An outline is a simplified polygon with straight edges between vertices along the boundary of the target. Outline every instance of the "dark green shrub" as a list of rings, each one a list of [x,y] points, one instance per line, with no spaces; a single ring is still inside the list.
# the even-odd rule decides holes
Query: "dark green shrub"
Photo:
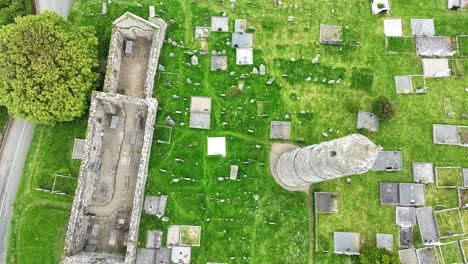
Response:
[[[359,259],[361,264],[399,264],[401,263],[396,253],[388,250],[384,248],[378,248],[374,246],[366,244],[365,243],[361,249]]]
[[[374,102],[373,107],[373,113],[377,115],[380,119],[384,120],[388,120],[393,119],[396,113],[396,107],[389,97],[381,96]]]

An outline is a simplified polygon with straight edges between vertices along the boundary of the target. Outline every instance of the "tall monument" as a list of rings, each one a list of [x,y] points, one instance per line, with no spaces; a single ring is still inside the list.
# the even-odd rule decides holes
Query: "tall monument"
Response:
[[[271,163],[273,176],[286,187],[305,187],[311,184],[323,181],[351,175],[364,173],[371,169],[376,159],[379,147],[363,135],[357,134],[353,134],[345,137],[322,143],[301,148],[289,149],[289,151],[283,152],[275,159],[276,163]]]

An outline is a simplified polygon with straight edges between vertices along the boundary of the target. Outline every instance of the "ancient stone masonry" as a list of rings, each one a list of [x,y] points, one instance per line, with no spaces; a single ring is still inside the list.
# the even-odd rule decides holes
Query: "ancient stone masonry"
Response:
[[[379,148],[366,137],[358,134],[353,134],[345,137],[322,143],[301,148],[297,148],[281,154],[276,163],[271,165],[275,167],[273,171],[276,179],[280,181],[283,185],[291,187],[307,186],[311,183],[319,182],[345,176],[365,173],[372,167],[376,159]]]
[[[66,237],[63,264],[94,263],[135,263],[138,238],[138,231],[142,208],[154,127],[158,103],[152,96],[153,87],[160,51],[165,36],[166,24],[163,20],[156,18],[147,21],[130,13],[126,13],[113,23],[113,29],[104,88],[104,92],[94,92],[91,101],[86,142],[84,148],[79,177]]]

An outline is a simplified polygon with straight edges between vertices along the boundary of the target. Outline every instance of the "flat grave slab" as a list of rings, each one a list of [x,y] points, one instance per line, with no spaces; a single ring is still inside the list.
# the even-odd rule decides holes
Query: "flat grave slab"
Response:
[[[171,261],[172,263],[185,264],[190,264],[191,262],[191,247],[187,246],[175,246],[172,248],[171,257]]]
[[[421,206],[425,205],[425,185],[423,184],[405,183],[400,183],[399,188],[400,201],[400,205],[409,206]]]
[[[420,208],[416,208],[416,214],[417,222],[419,226],[420,232],[422,239],[423,245],[437,245],[440,241],[439,232],[437,226],[432,207],[422,207]]]
[[[333,192],[316,192],[314,193],[315,199],[315,207],[316,213],[338,213],[339,211],[338,198],[338,194]]]
[[[138,248],[137,253],[136,264],[141,264],[154,263],[155,259],[155,255],[156,253],[155,249],[143,248]]]
[[[379,118],[375,114],[368,112],[359,111],[358,113],[357,124],[357,129],[365,128],[372,132],[377,132],[379,123]]]
[[[211,31],[222,32],[229,32],[229,17],[225,16],[214,16],[212,17],[211,18]]]
[[[385,248],[391,251],[393,250],[393,235],[391,234],[383,234],[377,233],[376,236],[376,240],[377,248]]]
[[[360,234],[358,233],[342,232],[334,232],[334,253],[336,254],[355,255],[359,255],[360,249],[361,248],[360,241]]]
[[[411,226],[403,227],[399,226],[398,229],[399,248],[412,248],[414,239],[413,236],[413,227]]]
[[[384,32],[385,36],[392,37],[399,37],[403,35],[402,30],[402,23],[401,19],[385,19],[384,22]]]
[[[412,91],[411,77],[408,75],[404,75],[402,76],[395,76],[395,80],[396,92],[399,94],[411,93]]]
[[[251,33],[237,33],[237,32],[232,34],[232,47],[235,48],[253,48],[253,34]]]
[[[416,51],[417,55],[422,57],[427,56],[454,56],[456,52],[454,51],[453,46],[454,45],[452,37],[438,36],[432,37],[416,37],[415,40]]]
[[[84,158],[85,154],[86,140],[82,139],[75,139],[74,144],[74,146],[72,154],[72,159],[76,159],[80,160]]]
[[[209,27],[196,26],[195,29],[195,40],[205,40],[209,37],[211,32],[211,28]]]
[[[416,224],[416,219],[415,208],[413,207],[396,207],[396,225],[404,227],[408,227],[412,226]]]
[[[448,125],[442,125],[434,124],[433,127],[433,140],[435,144],[443,144],[458,145],[460,141],[460,137],[459,130],[458,126]]]
[[[172,250],[166,247],[162,247],[157,249],[156,248],[156,253],[155,262],[153,263],[157,264],[161,263],[162,264],[170,263]]]
[[[432,163],[420,162],[413,162],[412,165],[412,170],[414,181],[414,182],[427,184],[430,183],[434,183],[434,168]]]
[[[398,252],[401,263],[402,264],[418,264],[418,262],[416,254],[415,249],[406,249],[404,250],[399,250]]]
[[[325,44],[342,44],[342,41],[343,29],[341,26],[337,26],[321,24],[320,27],[320,43]]]
[[[380,183],[380,203],[384,205],[386,204],[395,205],[400,203],[399,190],[399,184],[397,183]]]
[[[411,19],[412,33],[413,36],[434,36],[435,34],[434,20],[432,19]]]
[[[371,1],[371,6],[372,14],[376,15],[379,14],[383,14],[390,13],[391,9],[390,8],[390,1],[388,0],[375,0]]]
[[[451,75],[450,70],[449,63],[448,59],[430,59],[424,58],[422,59],[423,71],[423,75],[428,78],[435,78],[450,77]]]
[[[290,139],[291,129],[291,122],[273,121],[272,121],[270,125],[270,139]]]
[[[419,263],[430,264],[438,264],[436,249],[435,247],[428,247],[424,248],[416,249],[416,254],[419,261]]]
[[[207,148],[208,148],[207,152],[208,156],[226,156],[226,138],[224,137],[209,137],[207,140]]]
[[[221,55],[214,55],[212,56],[211,57],[211,71],[222,71],[227,70],[227,67],[228,63],[227,56]]]
[[[251,48],[240,48],[236,49],[236,65],[253,65],[253,49]]]
[[[400,171],[403,169],[402,166],[402,155],[401,151],[380,151],[377,156],[375,163],[371,170],[376,171]]]
[[[190,113],[191,111],[190,117],[190,121],[189,128],[206,129],[210,129],[211,109],[211,97],[192,96],[191,98]]]

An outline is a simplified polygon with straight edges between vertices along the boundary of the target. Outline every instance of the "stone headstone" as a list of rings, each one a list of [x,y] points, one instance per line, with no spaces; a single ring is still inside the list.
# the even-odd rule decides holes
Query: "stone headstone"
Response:
[[[261,64],[259,68],[259,74],[261,75],[265,75],[266,73],[266,68],[264,64]]]
[[[288,16],[287,22],[288,21],[289,22],[293,22],[294,21],[294,17],[292,16]]]
[[[258,74],[259,72],[257,68],[255,67],[253,67],[252,73],[254,74]]]
[[[176,124],[174,120],[171,120],[173,119],[169,116],[168,115],[165,119],[165,121],[168,125],[173,126]]]
[[[191,64],[194,65],[198,65],[199,64],[198,57],[194,55],[191,57]]]

